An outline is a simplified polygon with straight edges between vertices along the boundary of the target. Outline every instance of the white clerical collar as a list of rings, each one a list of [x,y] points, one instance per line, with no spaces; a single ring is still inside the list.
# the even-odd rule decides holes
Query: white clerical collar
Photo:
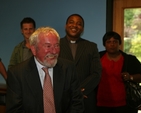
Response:
[[[74,41],[70,40],[70,43],[76,43],[76,41]]]

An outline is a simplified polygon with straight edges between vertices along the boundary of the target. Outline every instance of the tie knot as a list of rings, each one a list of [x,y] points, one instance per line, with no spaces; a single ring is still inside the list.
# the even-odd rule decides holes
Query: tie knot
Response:
[[[44,67],[42,68],[45,73],[48,73],[48,68]]]

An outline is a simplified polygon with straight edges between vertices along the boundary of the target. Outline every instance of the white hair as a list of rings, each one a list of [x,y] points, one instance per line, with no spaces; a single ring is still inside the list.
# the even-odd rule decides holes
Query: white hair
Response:
[[[60,37],[58,33],[54,28],[50,27],[41,27],[39,28],[30,36],[29,41],[30,45],[32,45],[36,46],[36,45],[38,42],[38,37],[40,33],[50,33],[55,34],[58,38],[60,41]]]

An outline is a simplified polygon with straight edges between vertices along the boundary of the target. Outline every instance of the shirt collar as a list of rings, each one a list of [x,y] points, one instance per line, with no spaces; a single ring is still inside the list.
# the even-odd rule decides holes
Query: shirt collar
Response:
[[[34,59],[38,70],[42,69],[44,67],[46,67],[41,64],[39,62],[34,55]],[[54,69],[52,68],[48,68],[49,71],[52,71]]]

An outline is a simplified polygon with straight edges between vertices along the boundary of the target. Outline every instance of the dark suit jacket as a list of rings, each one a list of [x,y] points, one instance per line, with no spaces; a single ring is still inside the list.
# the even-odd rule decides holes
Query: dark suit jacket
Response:
[[[43,113],[43,93],[41,84],[39,76],[36,65],[34,59],[34,57],[31,57],[30,59],[16,66],[11,68],[8,70],[7,87],[6,106],[6,112],[9,113]],[[54,94],[56,110],[56,113],[82,113],[84,108],[83,103],[83,99],[82,94],[80,91],[78,79],[76,78],[75,71],[75,67],[72,63],[72,62],[61,59],[58,59],[58,63],[57,64],[53,69],[53,78]]]
[[[73,58],[70,47],[69,48],[69,43],[66,37],[60,39],[60,57],[67,59],[74,62],[76,67],[77,73],[78,76],[81,83],[81,88],[85,88],[85,92],[84,90],[83,94],[88,96],[87,100],[86,98],[85,101],[85,112],[88,113],[92,113],[96,112],[95,110],[96,98],[95,89],[97,86],[100,80],[101,72],[101,66],[100,59],[97,47],[98,46],[94,43],[81,38],[78,41],[78,45],[77,47],[75,60],[73,60]]]

